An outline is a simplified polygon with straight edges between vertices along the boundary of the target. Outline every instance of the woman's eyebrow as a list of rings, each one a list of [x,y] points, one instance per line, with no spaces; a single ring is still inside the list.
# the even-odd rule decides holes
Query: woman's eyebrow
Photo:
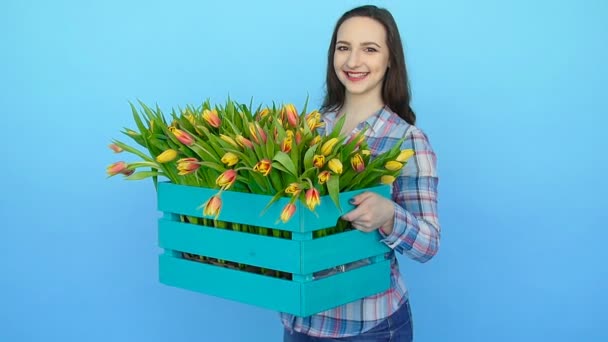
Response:
[[[372,41],[368,41],[370,42],[364,42],[359,45],[364,46],[368,46],[373,45],[379,48],[381,48],[382,47],[378,44]],[[351,45],[350,43],[346,41],[340,40],[341,41],[337,41],[336,44]]]

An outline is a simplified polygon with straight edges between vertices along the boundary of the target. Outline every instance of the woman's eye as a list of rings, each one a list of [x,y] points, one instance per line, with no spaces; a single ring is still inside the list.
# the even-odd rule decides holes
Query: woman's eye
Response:
[[[377,50],[375,48],[369,47],[364,50],[367,52],[376,52]]]
[[[337,49],[339,51],[345,51],[349,49],[345,46],[338,46]]]

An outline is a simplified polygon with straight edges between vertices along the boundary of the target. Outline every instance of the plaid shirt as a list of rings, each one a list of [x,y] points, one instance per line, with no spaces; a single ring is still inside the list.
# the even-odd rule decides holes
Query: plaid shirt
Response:
[[[426,262],[436,254],[439,246],[440,230],[437,213],[437,188],[438,180],[436,166],[436,156],[425,134],[418,128],[406,122],[386,106],[377,113],[358,125],[352,135],[367,127],[366,136],[372,156],[388,151],[402,137],[407,137],[400,149],[413,149],[415,154],[408,162],[393,184],[392,198],[395,206],[395,214],[393,232],[388,236],[381,231],[382,242],[391,247],[391,284],[389,290],[307,317],[299,317],[284,313],[280,313],[283,324],[286,328],[317,337],[344,337],[360,334],[371,329],[397,310],[408,298],[407,289],[400,274],[398,262],[395,256],[395,250],[419,262]],[[324,115],[325,131],[330,132],[335,125],[336,112],[329,112]]]

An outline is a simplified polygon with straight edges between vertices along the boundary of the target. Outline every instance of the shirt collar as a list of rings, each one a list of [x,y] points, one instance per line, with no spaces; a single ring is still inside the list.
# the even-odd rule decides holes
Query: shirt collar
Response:
[[[367,135],[376,135],[376,134],[389,119],[393,112],[386,105],[383,107],[357,126],[352,133],[356,133],[362,130],[367,129]],[[329,134],[333,129],[337,120],[337,111],[331,111],[324,114],[323,121],[325,121],[326,127],[326,134]]]

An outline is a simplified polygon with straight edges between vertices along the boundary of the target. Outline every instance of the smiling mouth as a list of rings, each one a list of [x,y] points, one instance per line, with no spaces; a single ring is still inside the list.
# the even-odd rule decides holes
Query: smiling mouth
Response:
[[[351,81],[358,81],[364,79],[368,74],[369,76],[369,72],[346,72],[346,71],[344,72],[347,78]]]

